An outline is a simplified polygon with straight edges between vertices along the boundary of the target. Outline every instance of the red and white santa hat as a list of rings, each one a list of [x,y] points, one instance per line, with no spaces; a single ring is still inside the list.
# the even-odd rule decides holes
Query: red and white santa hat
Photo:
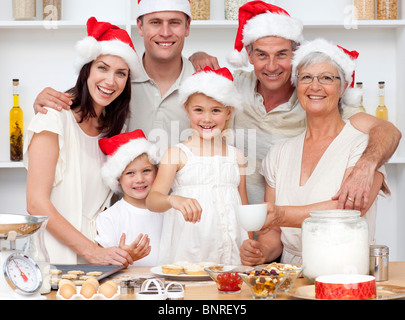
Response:
[[[106,185],[110,187],[113,192],[120,193],[121,189],[119,186],[118,180],[128,164],[143,153],[147,154],[150,162],[155,165],[159,163],[159,156],[158,158],[159,151],[158,147],[147,140],[142,130],[138,129],[131,132],[122,133],[109,138],[104,138],[99,140],[99,146],[103,153],[107,155],[107,161],[103,166],[101,172],[102,177]]]
[[[108,54],[118,56],[124,59],[128,65],[132,75],[138,74],[141,72],[140,61],[130,37],[126,31],[118,27],[107,22],[98,22],[95,17],[90,17],[87,22],[87,28],[88,36],[77,42],[75,49],[76,49],[76,55],[75,68],[78,73],[84,65],[94,60],[101,55]]]
[[[190,6],[190,0],[138,0],[138,9],[137,18],[146,14],[155,12],[168,11],[177,11],[184,12],[191,20],[192,18]]]
[[[226,68],[221,68],[217,70],[213,70],[208,66],[201,70],[195,73],[186,79],[181,85],[179,89],[179,100],[182,105],[184,105],[190,96],[195,93],[201,93],[223,104],[223,105],[233,107],[238,110],[242,110],[241,102],[241,98],[233,82],[233,77],[230,71]]]
[[[349,85],[342,97],[342,103],[346,105],[356,106],[357,107],[360,102],[362,91],[358,88],[354,88],[355,80],[355,61],[360,54],[356,51],[350,51],[340,46],[333,44],[333,43],[321,38],[316,39],[311,41],[307,41],[301,44],[294,54],[292,62],[292,72],[291,81],[293,85],[297,86],[297,76],[298,72],[297,68],[306,56],[312,53],[321,53],[327,56],[342,69],[346,81]]]
[[[304,26],[301,21],[290,16],[287,11],[281,8],[262,1],[250,1],[239,8],[239,24],[235,41],[234,50],[227,56],[227,60],[233,67],[244,67],[248,66],[248,57],[244,47],[263,37],[272,36],[281,37],[295,42],[299,44],[303,39],[302,31]]]

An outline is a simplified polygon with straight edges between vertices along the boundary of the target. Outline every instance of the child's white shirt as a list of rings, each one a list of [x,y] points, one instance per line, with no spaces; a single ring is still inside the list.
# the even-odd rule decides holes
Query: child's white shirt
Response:
[[[122,234],[126,233],[126,244],[128,245],[133,242],[140,233],[148,235],[150,239],[151,251],[149,255],[139,260],[134,262],[133,266],[154,266],[158,264],[159,248],[161,236],[163,219],[163,213],[152,212],[147,209],[142,209],[132,205],[123,199],[121,199],[108,209],[98,215],[96,220],[97,234],[95,241],[104,247],[118,246]]]

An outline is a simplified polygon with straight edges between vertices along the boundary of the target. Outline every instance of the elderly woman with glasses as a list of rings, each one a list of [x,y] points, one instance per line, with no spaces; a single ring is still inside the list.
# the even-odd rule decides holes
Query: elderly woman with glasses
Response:
[[[262,254],[262,260],[257,262],[271,261],[281,255],[281,263],[297,263],[301,261],[301,225],[312,210],[337,209],[337,201],[332,199],[368,144],[368,136],[353,127],[349,121],[344,121],[341,116],[341,104],[354,104],[359,96],[352,86],[355,64],[354,60],[358,55],[356,51],[351,52],[322,39],[317,39],[301,45],[294,55],[292,83],[296,86],[299,102],[306,113],[307,123],[305,132],[296,137],[288,139],[271,148],[262,164],[261,173],[265,177],[266,183],[265,201],[269,204],[268,216],[265,226],[269,231],[262,230],[257,240]],[[374,242],[374,235],[376,219],[376,199],[379,192],[390,194],[385,182],[386,176],[383,166],[376,172],[369,203],[361,213],[369,222],[370,232],[370,243]]]

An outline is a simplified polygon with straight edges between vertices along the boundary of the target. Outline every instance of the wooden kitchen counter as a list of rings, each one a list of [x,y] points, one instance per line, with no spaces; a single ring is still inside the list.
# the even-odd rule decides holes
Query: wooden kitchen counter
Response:
[[[173,281],[180,282],[185,285],[185,300],[252,300],[252,296],[250,290],[246,284],[243,284],[241,293],[235,294],[222,294],[218,293],[215,283],[212,281],[185,281],[171,280],[167,278],[166,283]],[[385,282],[377,282],[377,285],[383,285],[400,286],[405,287],[405,262],[390,262],[389,267],[389,280]],[[141,277],[151,277],[155,275],[150,272],[150,267],[132,267],[122,270],[108,278],[118,282],[122,279],[137,279]],[[309,281],[303,278],[298,278],[294,283],[294,289],[299,287],[311,285]],[[286,293],[277,293],[277,300],[286,300],[293,299],[295,298]],[[120,294],[120,300],[135,300],[135,294]],[[48,300],[56,300],[56,291],[54,290],[46,296]]]

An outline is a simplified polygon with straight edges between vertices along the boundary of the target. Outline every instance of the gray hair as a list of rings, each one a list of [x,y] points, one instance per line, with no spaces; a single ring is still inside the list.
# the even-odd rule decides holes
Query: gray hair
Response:
[[[294,86],[297,87],[298,81],[298,74],[300,69],[307,67],[311,65],[324,62],[328,62],[332,66],[336,68],[340,78],[340,93],[344,93],[346,81],[345,78],[345,74],[343,70],[336,62],[331,59],[331,57],[321,52],[312,52],[303,58],[301,62],[296,66],[297,73],[292,77],[293,81],[292,81]],[[338,108],[339,106],[339,111],[342,115],[342,106],[341,99],[339,99]]]

